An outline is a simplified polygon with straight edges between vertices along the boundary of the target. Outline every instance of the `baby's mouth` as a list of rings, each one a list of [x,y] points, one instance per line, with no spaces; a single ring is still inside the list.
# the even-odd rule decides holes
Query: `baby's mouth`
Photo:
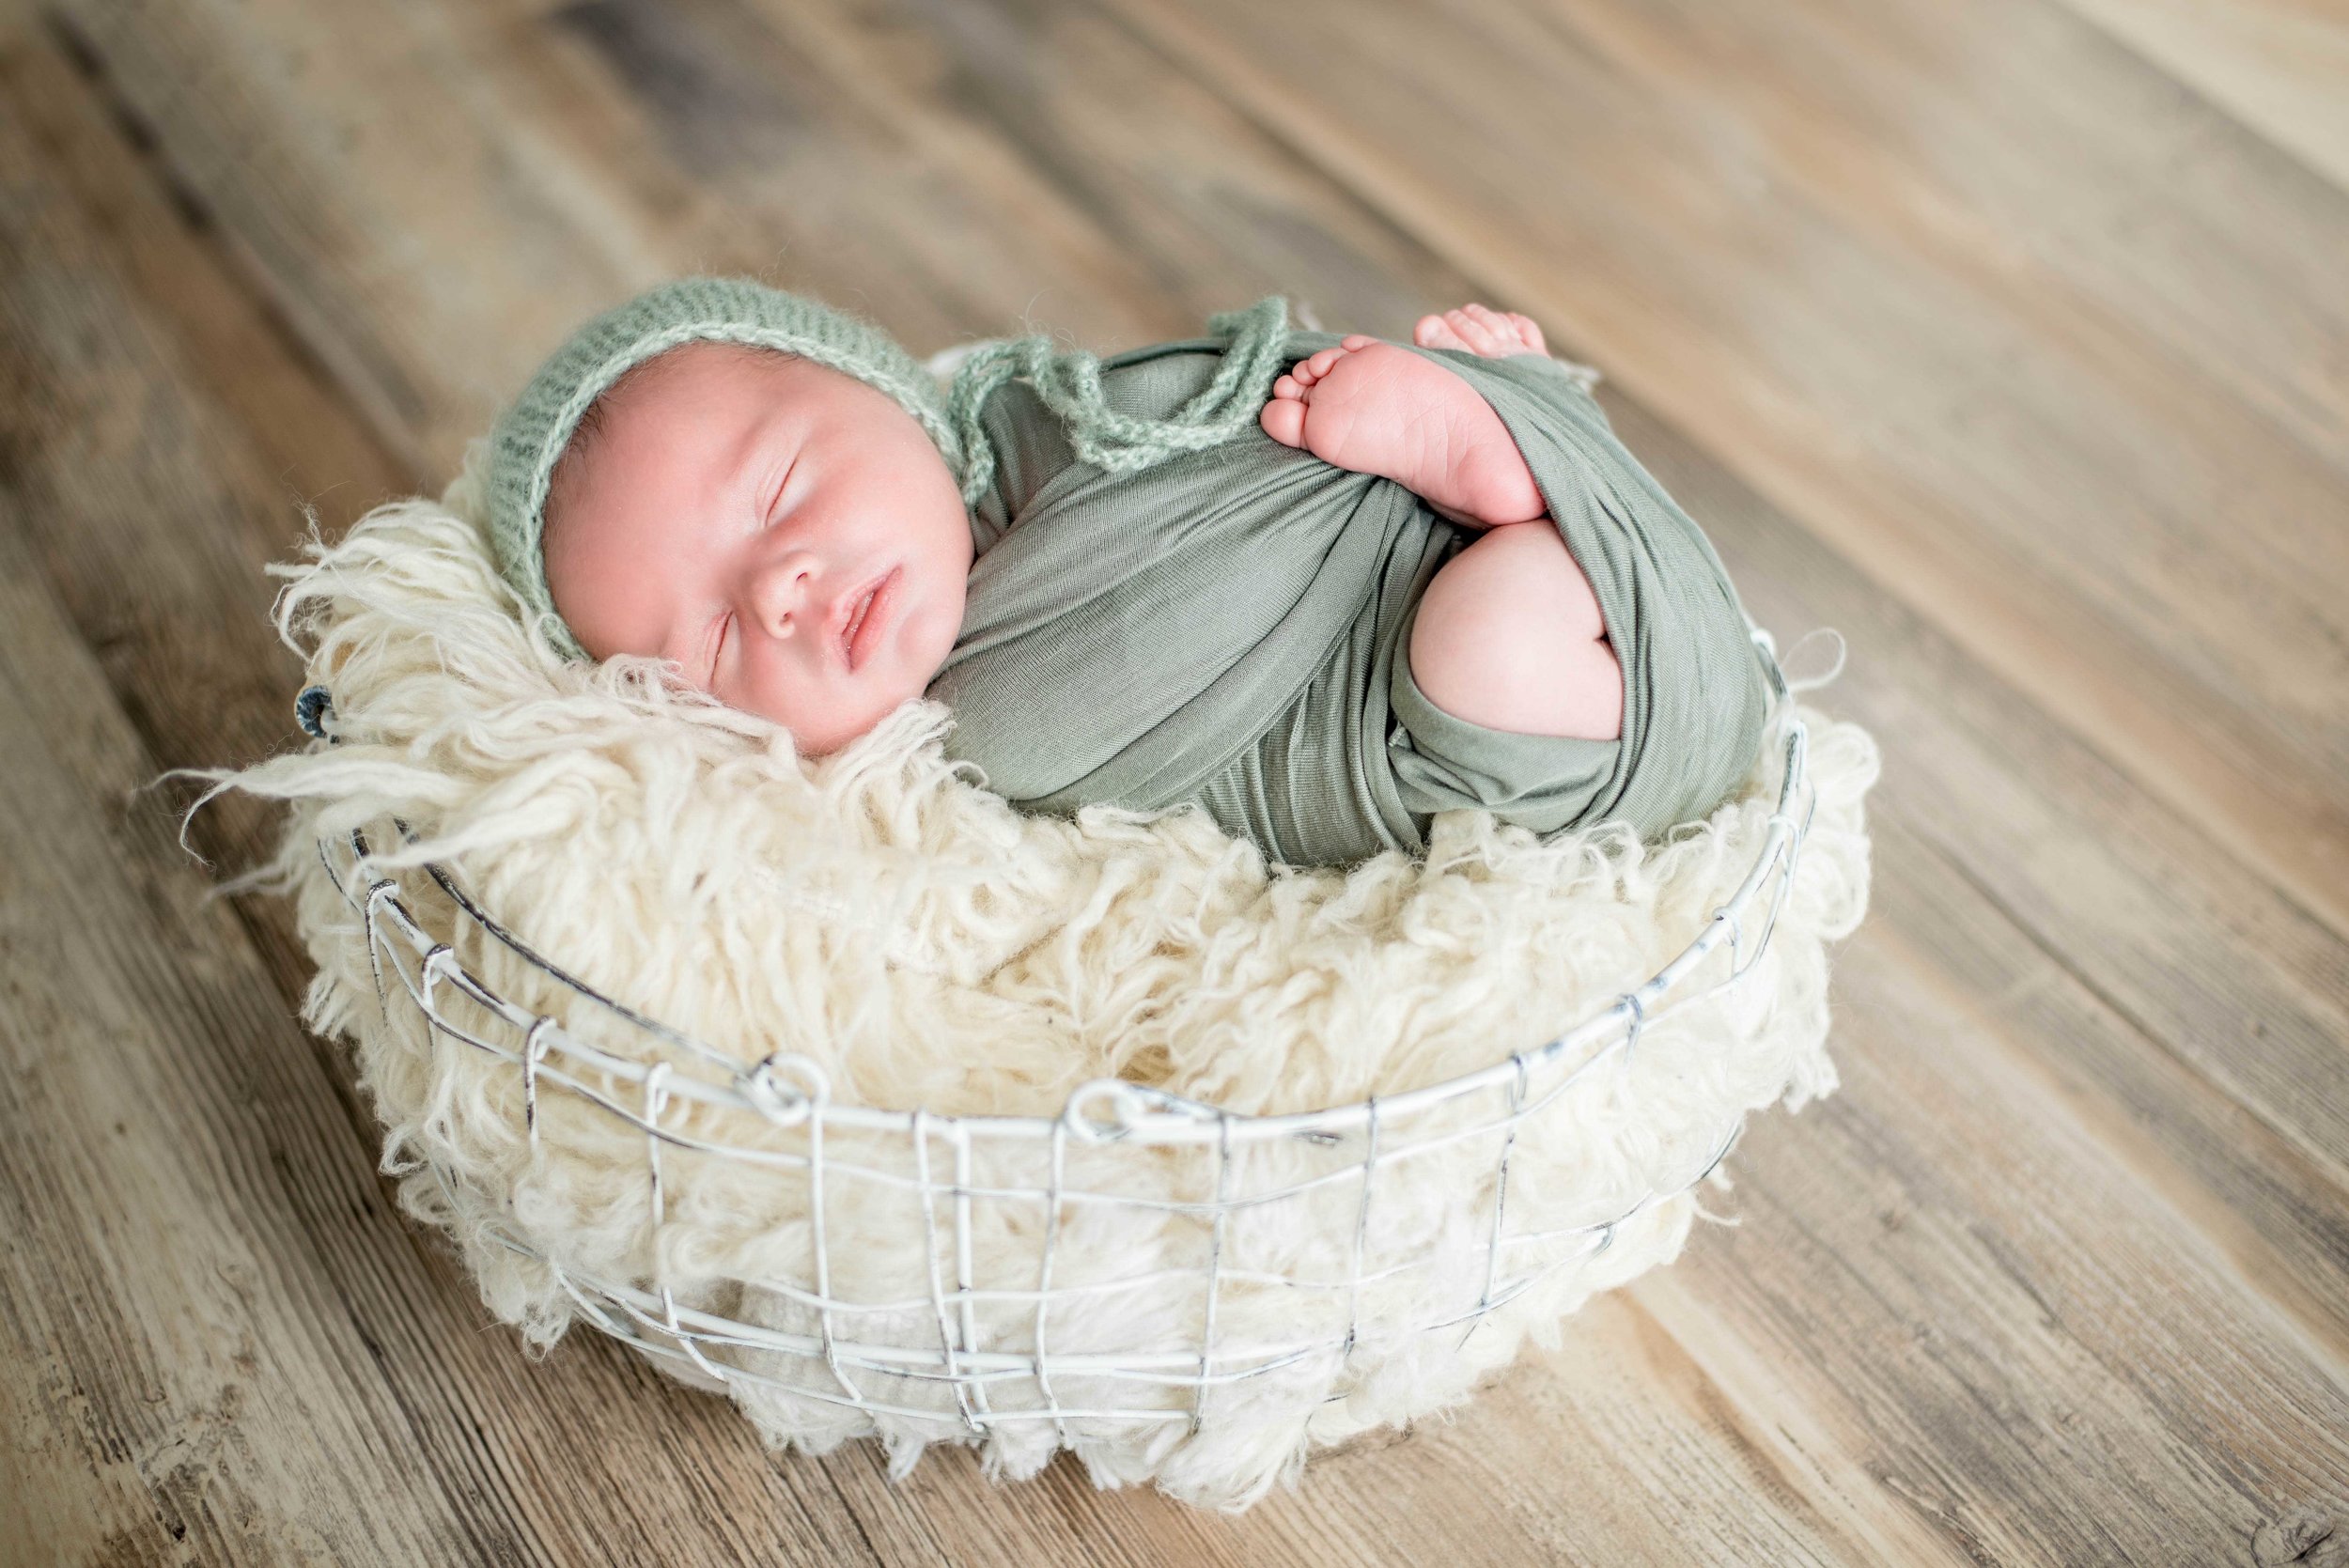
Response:
[[[852,606],[840,634],[844,660],[851,671],[862,665],[867,650],[860,645],[860,637],[866,625],[874,619],[874,613],[882,596],[897,575],[894,567],[865,591]]]

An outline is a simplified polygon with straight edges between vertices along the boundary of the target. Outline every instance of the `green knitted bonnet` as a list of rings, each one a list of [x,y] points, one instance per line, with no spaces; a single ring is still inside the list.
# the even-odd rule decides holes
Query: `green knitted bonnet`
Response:
[[[922,424],[959,479],[963,471],[962,450],[938,386],[912,356],[878,327],[828,306],[744,278],[684,278],[658,286],[588,321],[548,357],[490,432],[486,493],[491,539],[501,571],[533,618],[568,659],[588,657],[556,611],[547,583],[542,549],[544,509],[552,471],[588,407],[630,369],[674,347],[710,339],[782,350],[850,375],[886,394]]]

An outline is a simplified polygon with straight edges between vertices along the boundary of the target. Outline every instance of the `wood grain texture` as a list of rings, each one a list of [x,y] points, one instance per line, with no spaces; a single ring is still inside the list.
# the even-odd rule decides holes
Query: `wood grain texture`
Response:
[[[2242,121],[2349,190],[2349,93],[2341,89],[2349,74],[2349,13],[2334,0],[2065,0],[2069,4]]]
[[[12,505],[0,534],[0,751],[9,757],[8,787],[0,798],[0,950],[8,954],[9,984],[0,995],[0,1188],[8,1195],[7,1316],[23,1355],[9,1375],[52,1392],[32,1439],[53,1467],[75,1453],[108,1485],[100,1514],[39,1521],[100,1550],[135,1559],[180,1545],[207,1559],[497,1559],[495,1523],[475,1518],[459,1475],[434,1462],[370,1363],[365,1333],[343,1311],[317,1250],[342,1232],[382,1259],[412,1250],[387,1232],[365,1153],[343,1119],[287,1124],[280,1091],[316,1081],[313,1056],[222,907],[204,905],[205,882],[152,812],[106,813],[153,774],[90,660],[30,567]],[[406,1507],[370,1510],[343,1478],[366,1471],[371,1496],[404,1496]]]
[[[1532,313],[1918,611],[2336,927],[2349,927],[2349,827],[2335,786],[2349,766],[2349,697],[2339,598],[2323,590],[2343,567],[2342,460],[2349,426],[2349,314],[2329,259],[2349,252],[2349,196],[2191,99],[2079,19],[2033,0],[1982,7],[1677,8],[1589,0],[1547,7],[1159,7],[1117,0],[1118,13],[1289,143],[1514,306]]]
[[[1622,0],[1268,8],[1116,0],[506,0],[381,8],[343,0],[69,0],[0,13],[0,751],[32,781],[0,813],[0,1038],[18,1070],[0,1102],[0,1331],[53,1350],[0,1365],[0,1482],[32,1498],[31,1560],[1744,1563],[2230,1562],[2349,1508],[2349,952],[2343,931],[2346,522],[2341,191],[2269,125],[2080,3],[1701,8]],[[282,741],[292,671],[265,629],[259,563],[286,551],[312,498],[330,530],[381,496],[439,482],[507,390],[578,316],[668,272],[745,269],[863,307],[922,349],[1033,320],[1105,349],[1190,330],[1204,313],[1282,289],[1334,324],[1398,334],[1420,311],[1477,295],[1532,310],[1610,372],[1617,428],[1708,527],[1766,625],[1843,627],[1856,660],[1828,701],[1883,738],[1877,912],[1839,968],[1841,1096],[1752,1130],[1725,1211],[1678,1266],[1576,1318],[1564,1339],[1458,1417],[1316,1461],[1305,1486],[1233,1521],[1091,1485],[1068,1464],[1006,1491],[949,1452],[893,1488],[870,1447],[770,1460],[727,1410],[585,1339],[527,1362],[434,1246],[388,1213],[346,1064],[285,1021],[304,969],[275,907],[205,904],[158,808],[122,795],[160,767],[239,760]],[[235,864],[266,819],[199,818],[197,846]],[[99,1026],[66,1017],[83,986],[108,993]]]

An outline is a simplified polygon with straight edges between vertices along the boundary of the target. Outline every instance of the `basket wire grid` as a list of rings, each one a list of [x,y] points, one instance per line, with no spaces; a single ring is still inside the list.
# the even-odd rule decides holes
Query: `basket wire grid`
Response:
[[[1488,1315],[1563,1267],[1603,1253],[1626,1220],[1706,1179],[1736,1139],[1735,1124],[1702,1168],[1594,1223],[1510,1231],[1510,1173],[1521,1126],[1606,1062],[1627,1063],[1644,1029],[1684,1006],[1741,986],[1766,954],[1816,803],[1806,778],[1806,731],[1773,660],[1765,660],[1781,702],[1774,738],[1783,768],[1762,846],[1741,884],[1678,955],[1639,987],[1549,1041],[1445,1082],[1350,1104],[1286,1114],[1240,1114],[1130,1081],[1099,1079],[1078,1087],[1056,1117],[895,1111],[834,1101],[819,1063],[782,1052],[750,1063],[631,1010],[564,970],[500,925],[438,864],[421,869],[479,936],[650,1048],[639,1058],[613,1053],[485,985],[416,914],[399,884],[369,862],[364,833],[320,843],[320,858],[364,927],[381,1006],[412,1005],[430,1037],[459,1042],[519,1070],[528,1149],[537,1157],[546,1096],[569,1094],[644,1137],[652,1279],[631,1283],[565,1265],[534,1246],[502,1203],[428,1165],[444,1199],[505,1247],[544,1264],[583,1317],[645,1354],[719,1385],[749,1385],[882,1417],[950,1421],[972,1436],[1007,1422],[1050,1421],[1066,1445],[1074,1420],[1182,1421],[1196,1434],[1213,1390],[1322,1358],[1343,1370],[1357,1350],[1363,1290],[1434,1261],[1365,1268],[1366,1240],[1382,1172],[1470,1139],[1497,1139],[1489,1205],[1471,1304],[1390,1331],[1386,1343],[1461,1327],[1461,1346]],[[661,1280],[664,1148],[763,1166],[804,1185],[813,1264],[807,1279],[755,1281],[812,1320],[812,1333],[736,1320],[687,1304]],[[918,1199],[927,1268],[926,1296],[864,1302],[835,1294],[828,1192],[868,1182]],[[1205,1233],[1204,1264],[1054,1285],[1066,1211],[1100,1204],[1188,1217]],[[1203,1272],[1197,1342],[1180,1348],[1110,1352],[1050,1349],[1053,1306],[1108,1291],[1152,1292]],[[1352,1215],[1344,1276],[1333,1281],[1247,1273],[1227,1263],[1230,1226],[1258,1206],[1318,1198]],[[1239,1284],[1340,1295],[1344,1330],[1263,1343],[1218,1343],[1218,1300]],[[1071,1149],[1092,1159],[1112,1146],[1151,1152],[1190,1148],[1212,1163],[1205,1198],[1091,1187],[1069,1174]],[[973,1273],[974,1203],[1032,1204],[1042,1216],[1034,1285],[982,1285]],[[1252,1146],[1340,1150],[1358,1141],[1361,1156],[1263,1191],[1241,1191],[1235,1164]],[[724,1142],[681,1126],[671,1110],[686,1100],[755,1116],[760,1139]],[[1054,1379],[1189,1390],[1186,1404],[1071,1403],[1055,1392]],[[989,1184],[976,1171],[980,1150],[1022,1144],[1041,1155],[1039,1182]],[[1024,1312],[1031,1344],[988,1344],[979,1317],[987,1306]],[[858,1333],[859,1317],[926,1320],[918,1343]],[[914,1406],[875,1393],[857,1374],[940,1392],[939,1404]],[[827,1135],[864,1149],[903,1141],[898,1168],[827,1151]],[[775,1358],[800,1378],[742,1362]],[[1445,1118],[1492,1097],[1494,1112]],[[1030,1402],[1005,1407],[996,1396],[1010,1387]],[[1697,972],[1725,947],[1714,979]]]

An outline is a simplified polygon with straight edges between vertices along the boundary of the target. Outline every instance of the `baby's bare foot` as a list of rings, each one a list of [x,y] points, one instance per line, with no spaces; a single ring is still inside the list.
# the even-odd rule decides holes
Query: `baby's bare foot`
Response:
[[[1526,353],[1547,354],[1546,342],[1538,326],[1523,314],[1496,312],[1477,303],[1440,314],[1423,317],[1416,323],[1413,337],[1418,346],[1471,352],[1483,357],[1505,357]]]
[[[1542,517],[1547,508],[1513,440],[1496,411],[1468,382],[1438,362],[1358,334],[1299,363],[1278,380],[1259,420],[1268,436],[1288,445],[1304,447],[1333,466],[1392,479],[1458,521],[1493,526]],[[1497,345],[1488,357],[1532,350],[1510,318],[1484,312],[1498,327],[1463,311],[1421,322],[1419,339],[1424,347],[1451,347],[1428,338],[1428,321],[1443,321],[1473,353],[1478,339]],[[1526,322],[1534,344],[1541,335]]]

